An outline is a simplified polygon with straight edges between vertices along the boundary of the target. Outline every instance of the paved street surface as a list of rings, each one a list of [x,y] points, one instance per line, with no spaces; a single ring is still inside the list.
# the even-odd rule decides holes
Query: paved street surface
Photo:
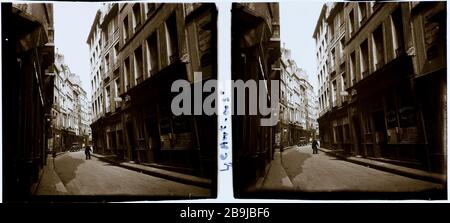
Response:
[[[55,163],[57,173],[69,193],[73,195],[136,195],[159,196],[183,196],[187,197],[192,196],[196,197],[201,196],[209,196],[209,189],[184,184],[144,174],[113,165],[99,160],[92,156],[92,160],[85,160],[85,156],[83,151],[66,153],[56,158]]]
[[[311,146],[305,146],[301,147],[295,147],[282,153],[282,164],[295,190],[310,192],[352,191],[359,192],[413,192],[431,189],[443,189],[442,185],[425,181],[410,178],[356,164],[333,157],[319,151],[319,154],[312,154]]]

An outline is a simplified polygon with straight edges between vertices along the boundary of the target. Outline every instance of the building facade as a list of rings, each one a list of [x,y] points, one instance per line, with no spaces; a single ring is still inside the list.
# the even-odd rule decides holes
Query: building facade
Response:
[[[280,80],[280,41],[279,12],[278,3],[233,3],[232,12],[232,79],[246,82],[247,80],[266,81],[269,92],[271,91],[270,80]],[[240,186],[234,190],[238,193],[255,182],[259,178],[265,175],[267,165],[273,158],[275,150],[275,138],[276,126],[260,126],[260,120],[265,117],[259,115],[234,115],[232,119],[233,131],[233,142],[234,152],[233,156],[234,184]],[[248,105],[249,96],[246,94],[246,101]]]
[[[3,126],[3,147],[3,164],[3,201],[10,202],[21,202],[29,200],[37,187],[43,168],[46,164],[48,147],[48,139],[51,134],[51,108],[53,101],[53,82],[54,78],[52,68],[54,61],[54,42],[53,9],[52,4],[11,4],[3,3],[2,8],[2,19],[9,21],[2,24],[2,47],[3,55],[9,55],[2,58]]]
[[[324,5],[323,13],[319,22],[327,31],[328,53],[324,58],[329,59],[328,74],[321,83],[321,68],[318,74],[322,87],[328,86],[330,90],[329,107],[323,106],[323,99],[320,103],[322,110],[319,122],[322,145],[349,155],[359,156],[442,173],[446,168],[446,126],[445,103],[446,70],[445,35],[445,2],[414,2],[394,3],[363,2],[359,3],[333,3]],[[318,44],[320,37],[317,28],[314,36]]]
[[[85,90],[81,86],[81,82],[79,76],[71,72],[70,69],[64,60],[64,55],[57,52],[55,53],[54,76],[54,84],[53,103],[51,111],[52,117],[52,136],[49,144],[52,150],[59,152],[68,151],[75,142],[80,147],[82,147],[89,144],[89,138],[91,133],[90,128],[90,117],[92,112],[88,108],[88,104],[89,104]]]
[[[303,145],[309,143],[310,141],[315,135],[317,127],[317,123],[316,98],[313,87],[308,80],[306,71],[298,67],[296,63],[291,57],[291,50],[284,47],[281,50],[281,56],[280,63],[281,67],[280,80],[280,116],[276,134],[279,134],[280,140],[276,145],[282,148],[294,145]]]
[[[175,116],[170,109],[172,98],[176,95],[170,91],[173,81],[181,79],[187,81],[192,86],[217,78],[217,52],[216,48],[217,30],[217,10],[213,4],[120,3],[122,4],[106,4],[94,22],[87,42],[90,46],[92,59],[94,57],[95,45],[99,43],[99,59],[93,59],[92,72],[92,87],[97,92],[92,99],[92,105],[97,113],[92,124],[94,152],[116,155],[118,158],[214,179],[216,173],[216,116],[201,116],[187,115]],[[100,67],[98,80],[96,66]],[[94,39],[96,32],[99,40]]]

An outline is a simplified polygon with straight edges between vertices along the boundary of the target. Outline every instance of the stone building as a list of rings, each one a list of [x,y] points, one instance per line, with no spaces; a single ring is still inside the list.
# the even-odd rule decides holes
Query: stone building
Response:
[[[55,55],[55,63],[53,68],[54,74],[54,84],[53,103],[51,111],[52,117],[52,133],[50,149],[59,152],[68,151],[75,142],[80,147],[89,144],[90,130],[90,120],[91,112],[88,108],[88,99],[85,91],[81,86],[81,82],[79,76],[71,72],[70,69],[64,60],[64,55],[57,52]]]
[[[94,110],[98,112],[92,124],[94,152],[115,155],[119,158],[153,166],[215,179],[217,154],[216,135],[216,116],[173,115],[170,107],[172,99],[175,95],[170,89],[173,82],[180,79],[188,81],[192,85],[217,78],[217,11],[214,4],[205,4],[121,3],[119,4],[106,4],[95,19],[87,42],[90,46],[93,60],[91,77],[94,91],[99,91],[92,99]]]
[[[48,140],[51,136],[51,108],[53,101],[53,82],[54,78],[52,68],[54,61],[54,42],[53,9],[52,4],[20,4],[2,3],[2,20],[9,21],[2,24],[2,47],[3,55],[9,55],[2,58],[2,92],[3,98],[2,102],[3,124],[2,130],[3,169],[3,202],[21,202],[29,200],[31,195],[35,193],[44,166],[47,160]]]
[[[231,71],[233,80],[244,80],[266,81],[270,93],[271,85],[270,87],[271,80],[280,80],[280,60],[281,55],[280,46],[279,8],[278,3],[233,3],[232,8],[232,47],[231,52],[232,66]],[[267,165],[274,157],[276,139],[275,138],[276,126],[260,126],[260,122],[263,116],[258,113],[258,115],[234,115],[232,120],[233,132],[233,169],[234,183],[239,186],[234,191],[238,193],[265,175]],[[248,94],[246,94],[246,101],[248,105]]]
[[[445,107],[446,67],[445,36],[446,18],[446,2],[414,2],[394,3],[362,2],[360,3],[334,3],[326,4],[318,24],[326,21],[324,26],[328,34],[328,53],[324,58],[329,59],[328,74],[322,83],[330,89],[329,107],[323,107],[319,121],[322,145],[348,155],[360,156],[368,158],[432,171],[441,172],[446,171],[446,116]],[[314,36],[318,41],[320,32],[315,32]],[[319,69],[319,82],[321,82],[321,70]]]
[[[280,121],[277,127],[277,134],[279,134],[280,140],[279,144],[277,144],[280,148],[307,143],[314,137],[316,131],[317,113],[315,106],[315,102],[316,98],[313,87],[310,83],[307,76],[306,71],[298,67],[296,63],[291,57],[291,50],[284,47],[281,50],[281,56],[280,63],[281,67],[280,80]]]

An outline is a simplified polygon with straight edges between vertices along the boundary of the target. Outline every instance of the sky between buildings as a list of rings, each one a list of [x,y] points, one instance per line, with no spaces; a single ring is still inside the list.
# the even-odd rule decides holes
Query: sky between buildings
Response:
[[[86,41],[89,31],[97,10],[101,7],[101,3],[72,3],[54,3],[55,45],[61,53],[65,54],[65,61],[68,65],[73,73],[79,75],[82,82],[82,86],[88,94],[88,99],[91,100],[89,51]],[[323,2],[319,1],[300,2],[292,1],[280,1],[281,44],[285,43],[286,48],[291,49],[292,57],[296,62],[299,67],[305,69],[309,77],[309,81],[314,87],[315,93],[319,87],[316,72],[315,43],[312,36]]]
[[[285,42],[285,47],[291,50],[292,59],[296,61],[297,66],[306,70],[307,74],[309,78],[309,82],[313,85],[316,96],[318,91],[317,65],[315,53],[315,42],[312,36],[324,1],[282,1],[279,6],[280,8],[280,21],[281,43],[281,47]]]
[[[82,83],[83,89],[87,92],[88,100],[91,100],[90,72],[89,55],[89,48],[86,42],[89,32],[97,10],[101,7],[101,3],[78,3],[70,2],[68,3],[54,3],[54,16],[55,38],[55,48],[58,48],[58,52],[64,54],[65,58],[65,62],[69,67],[71,71],[79,76]]]

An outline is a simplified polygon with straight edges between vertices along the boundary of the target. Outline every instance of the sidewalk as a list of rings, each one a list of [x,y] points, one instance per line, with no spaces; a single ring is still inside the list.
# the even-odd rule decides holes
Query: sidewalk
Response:
[[[47,158],[47,165],[44,166],[42,176],[40,180],[39,184],[35,193],[37,195],[70,195],[70,193],[69,193],[56,172],[55,171],[51,154],[49,154]],[[59,155],[63,153],[60,153],[56,155]]]
[[[269,168],[266,175],[262,178],[256,183],[256,190],[275,190],[292,189],[294,186],[287,174],[281,162],[281,153],[278,149],[275,153],[275,154],[274,158],[269,165]]]
[[[103,161],[108,162],[121,167],[136,171],[141,172],[145,174],[154,176],[174,181],[187,184],[198,186],[206,188],[211,188],[211,180],[209,179],[199,177],[191,175],[166,170],[158,168],[151,167],[146,165],[138,164],[130,162],[118,160],[114,155],[106,155],[96,154],[92,153],[91,155]]]
[[[335,151],[323,148],[319,148],[319,150],[329,155],[331,155],[347,161],[377,169],[384,171],[389,172],[408,177],[437,183],[446,183],[446,176],[443,174],[434,173],[412,168],[402,166],[378,161],[365,158],[357,157],[347,157],[342,155],[339,151]]]

